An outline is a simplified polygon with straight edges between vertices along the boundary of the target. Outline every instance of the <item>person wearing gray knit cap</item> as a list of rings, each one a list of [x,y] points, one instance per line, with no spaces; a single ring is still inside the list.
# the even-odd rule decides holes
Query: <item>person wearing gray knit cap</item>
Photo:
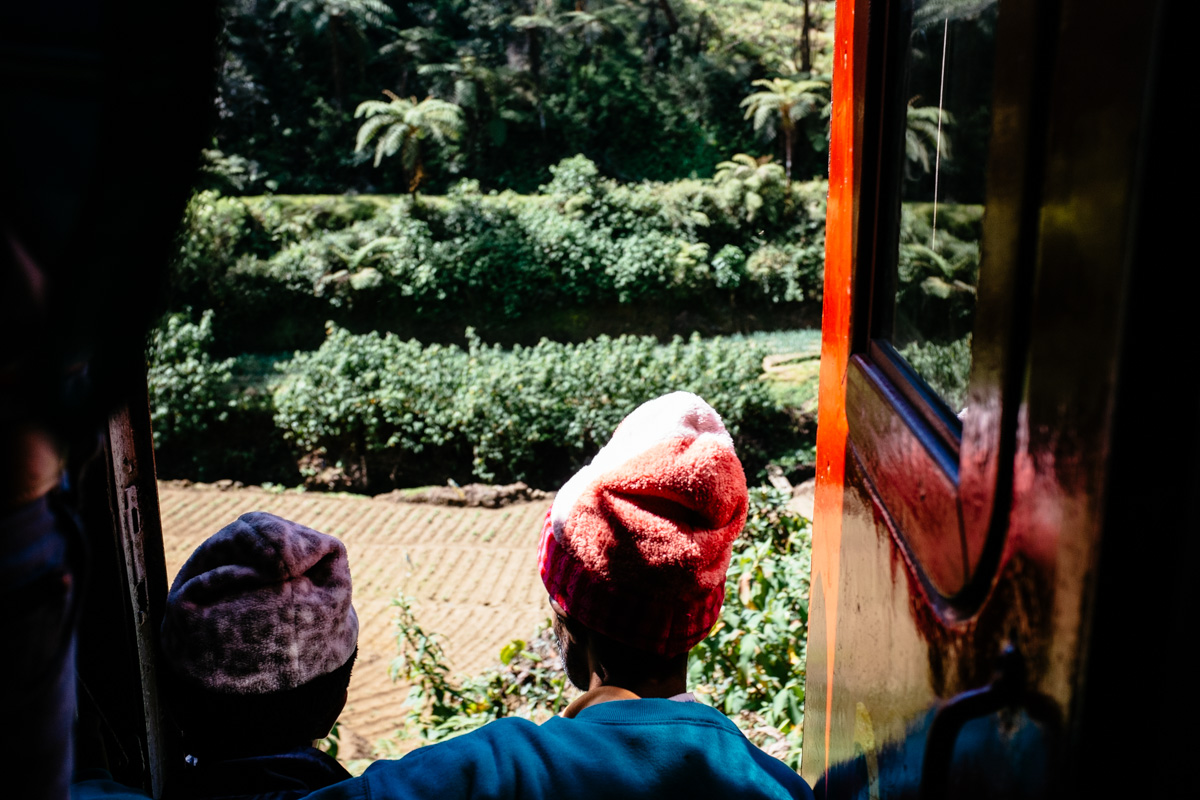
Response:
[[[168,595],[160,639],[167,707],[181,731],[188,765],[165,793],[170,800],[292,800],[351,776],[342,766],[312,745],[328,733],[344,706],[352,667],[357,653],[358,621],[351,600],[351,583],[346,549],[338,539],[265,512],[246,513],[201,544],[179,570]],[[112,797],[115,786],[111,780],[91,780],[72,786],[72,798]]]

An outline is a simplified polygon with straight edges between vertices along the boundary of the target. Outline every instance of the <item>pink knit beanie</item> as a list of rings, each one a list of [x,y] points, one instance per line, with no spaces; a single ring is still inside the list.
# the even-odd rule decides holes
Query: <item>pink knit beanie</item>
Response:
[[[607,445],[559,491],[544,526],[539,551],[540,575],[551,597],[572,617],[588,628],[633,647],[669,656],[687,652],[710,632],[721,610],[732,542],[743,529],[747,513],[748,495],[743,469],[720,417],[702,398],[686,392],[675,392],[645,403],[624,419]]]
[[[161,649],[173,672],[194,685],[223,694],[262,694],[293,689],[346,664],[357,646],[358,620],[351,602],[351,585],[346,548],[338,539],[263,511],[244,514],[200,545],[180,569],[169,592],[161,632]]]

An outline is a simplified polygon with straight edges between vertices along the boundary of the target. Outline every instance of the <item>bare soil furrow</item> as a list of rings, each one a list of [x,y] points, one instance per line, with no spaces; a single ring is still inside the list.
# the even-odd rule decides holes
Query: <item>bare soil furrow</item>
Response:
[[[473,578],[473,570],[477,569],[482,554],[475,550],[463,548],[454,548],[445,550],[443,558],[428,560],[422,574],[421,581],[417,588],[416,596],[424,602],[435,601],[446,603],[462,598],[464,585]]]
[[[531,503],[514,507],[511,516],[506,519],[497,538],[503,545],[536,548],[546,512],[549,508],[549,503]]]
[[[434,523],[426,527],[421,542],[426,543],[451,544],[456,542],[462,534],[463,530],[471,524],[471,516],[476,509],[455,509],[456,513],[448,508],[438,508],[433,516]]]
[[[237,498],[218,493],[210,503],[189,505],[179,509],[174,513],[169,514],[160,499],[160,506],[164,533],[169,533],[176,527],[210,529],[209,534],[214,533],[222,527],[237,518],[243,511],[231,514],[237,503]],[[164,493],[160,492],[160,498]]]
[[[480,569],[476,573],[477,578],[469,593],[464,593],[462,597],[464,601],[480,603],[490,601],[494,598],[498,601],[502,597],[505,571],[508,561],[504,552],[498,551],[489,551],[484,559]]]
[[[371,514],[356,523],[361,537],[365,541],[374,543],[390,541],[402,532],[402,520],[406,510],[396,503],[373,502]]]
[[[353,536],[361,530],[366,519],[377,506],[373,501],[365,499],[361,501],[349,502],[329,507],[326,512],[327,521],[325,531],[344,540],[349,535]]]
[[[432,541],[437,541],[445,535],[443,528],[445,523],[442,517],[442,509],[430,506],[418,506],[414,514],[413,523],[406,533],[406,538],[414,544]]]

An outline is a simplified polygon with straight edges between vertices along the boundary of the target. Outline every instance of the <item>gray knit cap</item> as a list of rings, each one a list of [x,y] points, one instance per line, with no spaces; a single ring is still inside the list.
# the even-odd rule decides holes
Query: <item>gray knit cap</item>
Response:
[[[160,642],[167,661],[177,675],[213,692],[233,694],[261,694],[292,689],[347,663],[357,644],[358,620],[351,602],[351,581],[345,547],[338,539],[265,512],[246,513],[201,544],[181,568],[168,594]]]

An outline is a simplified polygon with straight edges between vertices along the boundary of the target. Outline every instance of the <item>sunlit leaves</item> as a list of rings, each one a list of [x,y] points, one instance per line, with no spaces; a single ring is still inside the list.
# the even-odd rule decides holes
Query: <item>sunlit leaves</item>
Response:
[[[420,181],[421,159],[420,145],[423,138],[430,137],[440,144],[459,138],[463,130],[463,111],[458,105],[430,97],[418,102],[415,98],[402,98],[385,90],[391,102],[370,100],[360,103],[355,112],[355,118],[365,118],[357,133],[355,151],[361,151],[374,139],[376,143],[374,163],[377,168],[384,157],[391,157],[400,151],[402,165],[410,180],[410,190],[414,190]]]
[[[679,388],[698,393],[719,409],[735,437],[745,419],[776,413],[765,386],[759,379],[763,353],[753,346],[721,340],[677,339],[663,346],[651,337],[602,337],[576,345],[549,342],[507,350],[481,343],[471,331],[469,347],[429,345],[374,333],[355,335],[332,324],[325,344],[315,352],[300,353],[281,367],[285,376],[274,396],[277,426],[305,453],[323,448],[332,458],[366,454],[380,464],[402,464],[431,447],[458,453],[460,475],[505,481],[519,478],[549,485],[563,480],[609,437],[620,420],[640,403]]]
[[[751,508],[745,531],[735,544],[726,584],[726,599],[719,622],[710,636],[694,649],[689,664],[689,681],[696,687],[697,696],[736,718],[756,743],[771,746],[774,753],[793,766],[798,766],[800,754],[800,727],[803,718],[805,645],[807,634],[811,537],[809,522],[784,508],[789,496],[768,487],[751,491]]]

